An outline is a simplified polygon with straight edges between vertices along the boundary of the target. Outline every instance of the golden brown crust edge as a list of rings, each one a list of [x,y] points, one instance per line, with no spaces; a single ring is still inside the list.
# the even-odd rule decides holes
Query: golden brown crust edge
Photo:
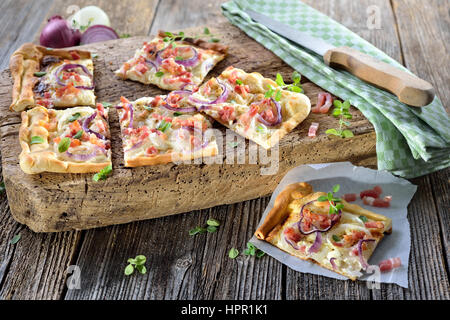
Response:
[[[46,55],[58,56],[65,59],[73,59],[71,52],[75,52],[79,55],[81,59],[90,59],[91,55],[89,51],[75,50],[51,49],[36,45],[32,43],[25,43],[11,55],[9,65],[11,74],[13,78],[12,103],[10,106],[10,110],[19,112],[24,110],[35,103],[33,90],[36,80],[34,73],[40,71],[40,60]]]
[[[164,164],[173,162],[178,161],[193,160],[194,158],[214,156],[218,154],[218,148],[216,144],[208,147],[204,149],[194,153],[189,154],[185,154],[179,153],[181,154],[168,153],[157,155],[149,157],[142,156],[130,159],[125,159],[125,167],[135,167],[153,165]]]
[[[266,238],[273,229],[277,227],[281,228],[281,225],[288,215],[287,208],[290,202],[295,199],[299,199],[313,192],[312,186],[307,183],[303,182],[289,184],[276,198],[272,209],[267,215],[262,225],[256,230],[255,235],[258,239],[262,240],[266,240]]]
[[[45,107],[38,106],[28,111],[23,111],[21,114],[22,122],[19,131],[19,140],[22,150],[19,156],[19,163],[22,171],[28,174],[35,174],[45,172],[68,173],[93,173],[98,171],[111,164],[111,161],[99,163],[80,163],[64,161],[57,159],[54,152],[46,150],[47,143],[43,145],[43,150],[31,152],[29,141],[30,134],[42,137],[46,142],[48,138],[48,132],[46,128],[42,126],[36,125],[30,127],[30,117],[28,113],[29,112],[33,113],[43,121],[48,121],[49,118],[48,111]]]

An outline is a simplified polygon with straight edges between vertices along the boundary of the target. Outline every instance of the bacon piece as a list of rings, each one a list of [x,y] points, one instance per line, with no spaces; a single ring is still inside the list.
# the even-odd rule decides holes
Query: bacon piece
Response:
[[[366,197],[378,198],[380,194],[376,191],[372,189],[368,190],[365,190],[360,193],[360,197],[362,200],[365,196]]]
[[[364,224],[366,228],[375,229],[382,229],[384,228],[384,224],[382,222],[378,221],[369,221]]]
[[[327,92],[320,92],[318,95],[318,101],[315,107],[310,110],[314,113],[320,113],[324,114],[328,113],[329,110],[332,105],[333,101],[331,94]]]
[[[366,196],[362,198],[363,200],[363,202],[364,204],[372,206],[374,202],[375,198],[368,196]]]
[[[317,131],[319,127],[319,123],[315,122],[312,122],[310,128],[309,126],[308,137],[314,138],[312,137],[316,137]]]
[[[390,201],[385,201],[387,200],[377,198],[377,199],[374,200],[372,205],[375,207],[390,207]]]
[[[357,196],[355,193],[350,193],[352,194],[344,194],[343,199],[348,202],[352,202],[356,200]]]
[[[384,192],[383,191],[381,187],[380,186],[376,186],[372,189],[380,195]]]
[[[392,269],[397,268],[401,266],[401,259],[398,257],[394,258],[392,258],[384,260],[379,263],[380,271],[383,272],[391,271]]]

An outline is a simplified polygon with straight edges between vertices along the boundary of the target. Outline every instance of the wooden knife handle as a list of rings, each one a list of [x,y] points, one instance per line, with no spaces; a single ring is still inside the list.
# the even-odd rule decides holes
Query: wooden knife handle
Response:
[[[419,78],[400,69],[369,56],[349,47],[338,47],[327,51],[324,56],[324,60],[326,64],[332,67],[344,69],[361,79],[377,87],[395,94],[402,103],[417,107],[425,106],[433,101],[435,95],[433,86],[429,83]]]

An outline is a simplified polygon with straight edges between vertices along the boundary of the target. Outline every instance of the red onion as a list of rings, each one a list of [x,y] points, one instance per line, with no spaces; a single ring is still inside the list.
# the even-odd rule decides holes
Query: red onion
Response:
[[[141,146],[142,146],[142,145],[144,142],[144,140],[140,140],[142,141],[138,142],[130,147],[129,149],[124,150],[124,152],[128,152],[133,150]]]
[[[335,263],[334,260],[335,260],[337,259],[333,257],[333,258],[330,259],[330,262],[333,268],[334,271],[335,269],[336,271],[337,267]]]
[[[320,232],[325,232],[331,229],[340,219],[342,212],[341,210],[337,211],[340,213],[338,215],[334,214],[331,218],[331,221],[329,226],[324,229],[319,229],[314,226],[311,231],[304,231],[302,228],[302,222],[304,218],[303,211],[306,205],[310,204],[318,200],[313,200],[303,205],[300,212],[301,216],[300,220],[298,222],[298,228],[301,233],[305,235],[308,235],[312,233],[317,231]]]
[[[209,102],[203,101],[198,99],[191,96],[190,95],[189,100],[195,103],[209,105],[222,103],[227,101],[229,93],[227,88],[225,84],[218,80],[217,81],[219,85],[222,89],[222,93],[221,94],[216,100]]]
[[[75,30],[71,28],[68,22],[60,16],[57,15],[50,18],[47,24],[43,29],[40,36],[40,44],[43,46],[53,48],[61,48],[75,46],[80,43],[81,34],[79,30]]]
[[[129,103],[128,106],[130,114],[130,118],[128,128],[133,128],[133,120],[134,112],[132,104]]]
[[[67,156],[68,156],[78,161],[86,161],[94,157],[98,154],[98,150],[99,151],[105,154],[106,154],[106,150],[98,146],[94,149],[94,151],[88,154],[74,154],[68,151],[66,151]]]
[[[85,32],[81,35],[81,39],[80,43],[83,44],[87,44],[91,43],[100,42],[116,39],[119,39],[119,37],[115,30],[107,26],[103,25],[94,25],[88,28],[87,28]]]
[[[151,66],[152,67],[156,70],[158,69],[155,63],[147,59],[145,59],[146,64]]]
[[[314,253],[318,252],[322,244],[322,240],[321,233],[318,231],[316,231],[316,237],[314,242],[312,246],[310,247],[308,252],[310,253]]]
[[[81,68],[83,71],[91,80],[93,83],[93,76],[87,68],[87,67],[81,64],[65,64],[63,65],[57,69],[55,73],[56,81],[60,86],[65,86],[66,84],[61,81],[60,76],[61,73],[66,70],[78,68]],[[81,89],[92,90],[94,89],[94,85],[93,85],[89,87],[87,86],[75,86],[75,88]]]
[[[362,250],[362,244],[365,242],[372,242],[376,240],[374,239],[362,239],[358,242],[357,246],[359,258],[361,264],[364,270],[367,269],[368,265],[369,264],[365,261]]]
[[[272,98],[270,98],[273,103],[275,104],[277,111],[277,117],[276,121],[272,123],[267,121],[259,114],[257,114],[258,121],[269,127],[273,127],[279,125],[282,121],[282,111],[281,106],[277,101]]]
[[[197,64],[198,62],[198,53],[196,49],[192,47],[187,47],[191,49],[193,53],[193,57],[183,60],[179,60],[175,59],[175,62],[186,67],[191,67]],[[161,50],[156,53],[156,59],[155,61],[157,65],[161,65],[162,61],[164,60],[161,56],[164,51],[170,47],[167,47]]]
[[[99,139],[106,140],[106,137],[97,132],[93,131],[94,130],[89,129],[89,125],[93,119],[97,116],[97,112],[94,112],[92,115],[85,119],[82,125],[83,130],[87,133],[91,133],[97,136]]]
[[[296,250],[300,250],[300,248],[295,242],[291,240],[286,236],[284,236],[285,241],[290,245]]]

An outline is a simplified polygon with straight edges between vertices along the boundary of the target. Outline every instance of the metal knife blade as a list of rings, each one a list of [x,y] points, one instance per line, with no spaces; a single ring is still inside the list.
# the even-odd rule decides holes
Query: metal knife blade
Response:
[[[284,24],[273,19],[265,15],[250,9],[245,9],[246,13],[254,20],[264,25],[276,33],[304,47],[313,51],[322,56],[329,50],[336,47],[328,43],[321,39],[313,37],[303,32],[296,30],[291,26]]]

